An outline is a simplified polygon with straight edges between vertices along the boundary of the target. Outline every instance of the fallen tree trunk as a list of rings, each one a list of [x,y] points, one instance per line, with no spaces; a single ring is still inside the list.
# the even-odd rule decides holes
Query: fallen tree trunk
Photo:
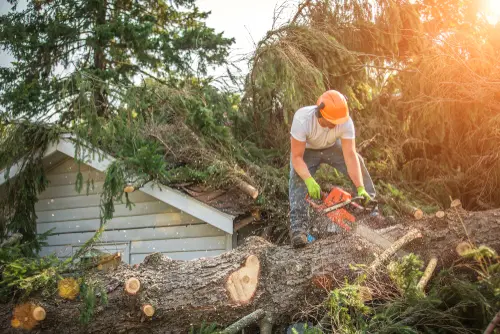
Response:
[[[258,237],[249,238],[243,246],[217,257],[184,262],[172,260],[159,254],[152,254],[137,268],[122,264],[116,271],[104,272],[95,271],[92,275],[108,287],[108,306],[99,306],[93,320],[84,327],[78,323],[80,301],[64,301],[56,296],[33,298],[33,302],[44,308],[47,317],[39,325],[43,333],[187,333],[192,323],[195,327],[203,322],[227,326],[260,308],[276,324],[285,323],[323,301],[326,295],[325,289],[316,284],[318,276],[329,275],[334,284],[342,283],[345,277],[352,277],[353,273],[349,268],[349,264],[371,264],[375,259],[375,254],[380,255],[384,251],[354,233],[346,233],[319,240],[299,250],[293,249],[289,246],[276,246]],[[500,250],[500,211],[468,213],[462,211],[463,223],[453,210],[443,220],[433,217],[401,224],[404,228],[392,239],[397,240],[414,228],[423,236],[405,245],[404,250],[419,253],[426,262],[435,254],[439,254],[439,267],[446,265],[458,257],[455,250],[457,244],[469,239],[476,244],[485,244]],[[13,304],[0,306],[1,330],[8,333]],[[140,283],[139,291],[132,297],[125,292],[125,283],[131,278],[136,278]],[[155,314],[150,318],[145,317],[141,307],[150,304]]]

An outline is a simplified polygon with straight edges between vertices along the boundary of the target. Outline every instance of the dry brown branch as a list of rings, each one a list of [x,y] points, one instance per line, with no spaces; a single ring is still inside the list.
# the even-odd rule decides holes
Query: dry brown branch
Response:
[[[307,0],[300,4],[296,13],[292,19],[289,24],[292,25],[294,25],[299,17],[302,15],[302,11],[308,6],[310,5],[312,1],[311,0]]]
[[[373,137],[362,142],[358,145],[357,149],[358,153],[362,154],[365,149],[370,145],[375,142],[375,140],[381,135],[378,133],[373,136]]]
[[[495,329],[500,323],[500,310],[491,321],[486,329],[485,328],[484,334],[493,334],[493,333]]]
[[[250,224],[256,220],[254,216],[248,216],[239,221],[235,223],[234,228],[234,232],[235,232],[246,226]]]

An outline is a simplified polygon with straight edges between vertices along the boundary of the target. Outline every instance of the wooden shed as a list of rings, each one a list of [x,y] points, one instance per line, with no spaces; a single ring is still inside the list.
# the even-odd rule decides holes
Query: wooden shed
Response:
[[[114,217],[108,222],[100,240],[94,247],[107,253],[121,252],[123,261],[132,264],[140,263],[149,253],[160,252],[173,259],[184,260],[215,256],[233,248],[233,217],[174,189],[161,185],[146,184],[145,186],[129,194],[131,201],[135,204],[132,209],[126,208],[125,204],[116,203]],[[101,152],[97,154],[81,148],[77,157],[83,161],[79,166],[74,160],[76,147],[71,138],[66,137],[49,146],[43,156],[43,162],[50,185],[40,195],[36,204],[37,232],[41,233],[54,229],[47,241],[49,246],[42,249],[41,255],[56,253],[59,258],[68,258],[91,237],[100,226],[100,198],[106,169],[114,159]],[[75,185],[78,168],[83,175],[85,188],[86,180],[92,179],[95,186],[88,191],[84,190],[78,194]],[[10,168],[10,178],[15,177],[19,170],[20,162]],[[6,183],[6,171],[1,171],[0,176],[0,185]]]

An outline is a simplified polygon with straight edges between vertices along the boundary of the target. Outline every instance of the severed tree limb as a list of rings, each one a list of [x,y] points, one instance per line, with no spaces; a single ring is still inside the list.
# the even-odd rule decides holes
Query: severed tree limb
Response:
[[[393,255],[402,247],[408,243],[414,240],[414,239],[422,237],[422,235],[417,229],[412,229],[409,233],[397,240],[392,246],[387,249],[374,261],[372,263],[369,268],[373,271],[376,269]]]
[[[240,190],[254,199],[258,198],[259,192],[256,188],[244,181],[240,179],[237,179],[235,182],[236,185]]]
[[[246,226],[250,224],[256,220],[254,216],[248,216],[237,222],[234,225],[233,231],[235,232]]]
[[[424,290],[432,275],[437,265],[437,259],[436,257],[432,257],[427,266],[422,277],[417,285],[417,288],[422,291]]]
[[[404,212],[408,215],[418,220],[422,219],[424,216],[423,211],[420,209],[406,204],[402,204],[401,207],[403,211]]]
[[[360,143],[358,147],[357,148],[357,152],[360,154],[362,154],[364,150],[376,140],[380,135],[380,133],[377,133],[376,135],[371,138],[364,141]]]
[[[92,321],[83,328],[77,318],[84,301],[75,298],[62,304],[57,296],[34,295],[30,297],[32,303],[43,305],[47,315],[43,323],[43,331],[63,334],[132,332],[139,333],[165,333],[167,323],[170,333],[188,333],[193,326],[199,327],[202,323],[216,323],[223,327],[229,326],[255,310],[265,310],[265,317],[271,317],[274,327],[291,323],[297,314],[304,314],[304,300],[309,305],[321,305],[326,296],[324,284],[315,285],[315,277],[328,275],[331,282],[329,289],[334,289],[346,279],[353,280],[358,274],[350,264],[365,264],[369,266],[374,260],[373,253],[382,254],[383,249],[355,233],[342,233],[321,238],[298,250],[288,245],[275,245],[255,236],[249,237],[238,247],[221,255],[189,261],[173,260],[158,253],[149,255],[137,268],[122,263],[114,272],[89,271],[90,278],[98,280],[108,287],[108,306],[95,314]],[[439,253],[439,266],[446,267],[455,262],[459,255],[455,251],[455,246],[468,238],[462,226],[465,225],[475,244],[485,244],[500,252],[500,209],[487,212],[460,212],[463,222],[450,216],[443,218],[447,223],[435,224],[435,217],[425,217],[421,220],[408,219],[403,222],[406,232],[398,231],[400,237],[412,229],[420,231],[424,237],[407,244],[404,249],[422,257],[427,262]],[[0,333],[10,333],[12,311],[17,305],[12,301],[0,305]],[[131,277],[139,279],[141,287],[136,295],[130,296],[123,291],[123,284]],[[143,321],[144,315],[140,308],[143,304],[152,304],[156,310],[153,321]],[[247,334],[260,323],[256,322],[246,329]],[[127,307],[128,301],[133,301],[132,307]]]
[[[257,309],[257,310],[242,318],[225,329],[219,334],[235,334],[252,324],[257,322],[263,318],[264,318],[265,314],[265,312],[261,309]]]
[[[260,330],[260,334],[272,334],[273,323],[271,318],[267,316],[266,316],[260,320],[259,325]]]
[[[487,328],[485,330],[483,334],[493,334],[493,333],[495,329],[500,323],[500,311],[499,311],[492,320],[489,324]]]

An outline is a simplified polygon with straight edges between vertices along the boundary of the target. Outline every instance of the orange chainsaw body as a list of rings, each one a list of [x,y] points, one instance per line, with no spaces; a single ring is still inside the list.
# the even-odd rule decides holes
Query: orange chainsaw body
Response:
[[[338,187],[334,187],[327,196],[322,195],[322,203],[318,204],[308,199],[309,202],[313,208],[319,211],[322,211],[332,206],[352,199],[352,195]],[[355,217],[344,208],[340,208],[333,211],[326,213],[326,216],[335,224],[348,231],[352,230],[350,226],[346,224],[346,222],[355,223]]]

